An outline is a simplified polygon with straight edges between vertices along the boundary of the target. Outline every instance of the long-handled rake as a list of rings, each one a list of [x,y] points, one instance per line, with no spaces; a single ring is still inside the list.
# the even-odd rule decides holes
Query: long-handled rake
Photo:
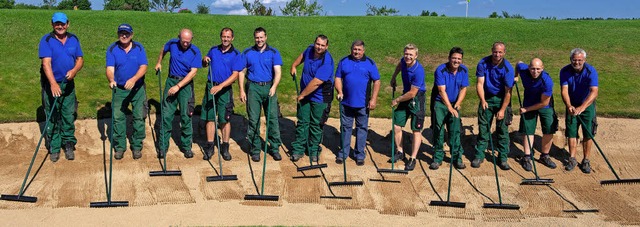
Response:
[[[109,175],[108,184],[106,188],[106,193],[107,201],[103,202],[90,202],[90,207],[93,208],[117,207],[124,207],[129,205],[128,201],[111,201],[112,189],[112,175],[113,153],[114,148],[113,143],[113,138],[114,116],[115,118],[114,112],[116,107],[114,105],[115,89],[115,86],[112,90],[112,108],[111,125],[109,135],[110,133],[110,140],[109,163]],[[106,184],[106,178],[105,181]]]
[[[218,156],[218,160],[220,172],[219,175],[215,176],[210,176],[206,177],[207,182],[216,181],[227,181],[238,180],[237,175],[225,175],[223,174],[223,170],[222,159],[220,149],[220,139],[222,139],[218,137],[218,126],[217,121],[218,119],[216,103],[215,99],[215,95],[212,96],[212,100],[214,115],[214,137],[217,142]],[[211,84],[213,88],[213,81]]]
[[[432,206],[442,206],[451,207],[464,208],[466,207],[466,203],[462,202],[450,202],[451,184],[452,172],[453,168],[454,158],[452,154],[451,156],[450,167],[448,181],[447,200],[445,201],[440,201],[432,200],[429,205]],[[460,117],[458,119],[461,121]],[[461,122],[460,125],[462,125]],[[442,128],[442,127],[443,126],[439,127]]]
[[[395,151],[395,123],[393,114],[395,110],[395,107],[392,107],[392,117],[391,115],[392,123],[391,132],[392,136],[391,141],[391,169],[377,169],[378,174],[379,173],[383,173],[404,174],[408,174],[407,170],[396,169],[395,166],[395,161],[396,163],[395,156],[396,156]],[[395,99],[395,92],[396,88],[394,85],[392,88],[392,100]]]
[[[553,179],[546,179],[540,178],[537,171],[536,162],[534,156],[533,144],[532,143],[528,135],[526,135],[527,127],[526,129],[527,124],[524,124],[525,136],[529,145],[529,149],[530,153],[529,155],[531,160],[533,164],[533,171],[535,178],[531,179],[524,179],[521,181],[521,185],[547,185],[555,182]],[[514,83],[515,85],[519,103],[520,107],[523,108],[523,105],[519,91],[518,84]],[[521,118],[525,116],[521,115]]]
[[[502,200],[499,180],[498,176],[496,160],[495,156],[495,152],[492,140],[492,136],[490,122],[487,121],[487,128],[489,132],[489,141],[491,149],[491,155],[493,160],[493,164],[496,182],[499,201],[499,203],[485,203],[483,204],[483,208],[505,209],[520,209],[520,206],[516,204],[506,204],[502,202]],[[484,110],[481,117],[485,118],[485,114],[486,110]]]
[[[44,127],[33,155],[31,161],[24,178],[22,185],[18,194],[16,195],[8,195],[4,194],[0,195],[0,200],[14,201],[21,202],[28,202],[33,203],[37,202],[37,197],[27,196],[24,195],[25,191],[25,186],[30,174],[31,170],[36,158],[43,139],[47,131],[47,129],[51,120],[52,113],[53,113],[57,103],[59,97],[55,97],[52,105],[51,109],[47,115]],[[63,80],[62,84],[64,84],[66,80]]]
[[[604,159],[610,169],[614,175],[616,179],[614,180],[604,180],[600,181],[601,185],[617,184],[632,183],[640,183],[640,179],[621,179],[618,175],[605,155],[596,141],[592,133],[588,130],[586,130],[588,135],[591,139],[595,145],[597,149]],[[583,127],[585,125],[581,118],[577,115],[576,117]]]
[[[343,181],[331,182],[327,183],[329,187],[334,186],[361,186],[363,185],[363,181],[348,181],[347,178],[347,174],[346,163],[348,155],[348,152],[344,158],[343,156]],[[340,119],[340,141],[339,152],[343,152],[344,141],[343,136],[344,132],[343,131],[343,127],[342,116]],[[338,102],[340,108],[340,112],[342,115],[343,109],[342,104]]]
[[[163,115],[162,117],[163,112],[164,94],[162,90],[161,80],[161,72],[159,69],[156,73],[157,77],[158,75],[158,80],[160,100],[160,115],[161,123],[160,133],[158,147],[158,153],[160,154],[164,152],[162,155],[163,159],[162,170],[160,171],[150,171],[149,174],[151,176],[181,176],[181,170],[167,170],[167,163],[166,159],[168,152],[160,150],[160,147],[164,140],[164,133]]]
[[[245,195],[244,200],[258,200],[277,201],[279,200],[279,196],[275,195],[265,195],[264,192],[264,186],[266,171],[266,167],[267,153],[266,151],[268,147],[268,144],[267,139],[269,135],[269,123],[268,123],[270,115],[271,110],[270,106],[271,102],[271,97],[270,95],[267,99],[267,103],[265,123],[266,123],[265,136],[265,142],[263,151],[264,153],[263,168],[262,172],[261,189],[260,194],[254,195]],[[258,133],[257,126],[256,129],[255,133]]]
[[[319,154],[318,150],[313,151],[310,149],[309,142],[309,138],[307,138],[307,147],[309,154],[309,166],[305,166],[297,167],[297,171],[300,172],[308,170],[316,169],[327,168],[327,164],[326,163],[314,165],[312,160],[311,157],[316,156],[316,158]],[[292,76],[294,84],[295,84],[296,92],[297,95],[300,95],[300,91],[298,85],[296,77],[296,74],[293,74]],[[300,103],[298,102],[297,101],[298,112],[300,108]]]

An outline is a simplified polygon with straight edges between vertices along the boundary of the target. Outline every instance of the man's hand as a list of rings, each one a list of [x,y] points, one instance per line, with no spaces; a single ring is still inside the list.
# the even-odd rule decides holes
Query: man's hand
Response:
[[[60,86],[56,83],[54,83],[50,84],[50,86],[51,92],[54,97],[60,97],[62,93]]]
[[[269,91],[269,96],[272,97],[276,94],[276,87],[274,86],[275,87],[271,87]]]
[[[374,110],[376,108],[377,104],[377,100],[375,99],[371,99],[369,102],[369,106],[367,107],[371,110]]]
[[[527,112],[526,109],[527,108],[520,108],[520,114],[523,114]]]
[[[159,63],[157,64],[156,64],[155,68],[156,72],[160,71],[162,67],[163,66]]]
[[[343,94],[341,93],[336,95],[336,100],[341,101],[343,100]]]
[[[576,107],[574,110],[574,115],[576,116],[581,114],[586,108],[587,107],[578,106],[580,107]]]
[[[459,114],[457,110],[453,108],[448,108],[448,110],[455,118],[459,118]]]
[[[110,89],[114,89],[117,85],[118,84],[114,81],[111,81],[109,84]]]
[[[240,91],[239,94],[240,97],[239,98],[241,103],[246,103],[247,99],[246,94],[244,91]]]
[[[208,56],[204,56],[203,59],[203,61],[207,63],[208,65],[211,61],[211,60]]]
[[[65,78],[69,81],[73,79],[76,75],[72,70],[71,70],[67,72],[65,76]]]
[[[398,105],[399,103],[397,99],[393,99],[391,103],[391,106],[394,107]]]
[[[135,85],[137,81],[138,80],[134,80],[134,78],[130,78],[125,84],[124,88],[128,90],[131,90]]]
[[[179,85],[175,84],[177,85],[171,87],[168,91],[168,95],[171,96],[172,96],[177,93],[180,89]]]
[[[574,115],[575,117],[576,113],[576,108],[572,106],[571,106],[567,108],[569,112],[570,115]]]
[[[486,110],[488,107],[488,103],[485,101],[481,101],[481,105],[483,110]]]
[[[297,95],[296,102],[300,103],[298,102],[302,101],[305,97],[305,96],[299,95],[298,97]]]
[[[297,69],[294,67],[292,67],[290,71],[290,75],[293,77],[295,77],[297,73]]]
[[[496,115],[497,120],[503,120],[505,116],[505,110],[499,110]]]
[[[392,78],[390,82],[390,86],[394,88],[397,86],[396,78],[394,78],[396,77]]]
[[[215,85],[217,86],[213,86],[210,90],[210,93],[214,95],[216,94],[224,88],[220,85]]]

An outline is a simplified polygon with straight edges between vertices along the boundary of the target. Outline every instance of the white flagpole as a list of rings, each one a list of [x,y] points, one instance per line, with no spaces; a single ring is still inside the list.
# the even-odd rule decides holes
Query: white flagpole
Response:
[[[469,1],[467,1],[466,8],[466,12],[465,17],[468,17],[468,11]]]

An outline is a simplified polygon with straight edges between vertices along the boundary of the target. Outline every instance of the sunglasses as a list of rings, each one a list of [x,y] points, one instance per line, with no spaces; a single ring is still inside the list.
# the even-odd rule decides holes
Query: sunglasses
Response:
[[[126,38],[132,37],[130,36],[133,34],[125,32],[120,32],[119,31],[118,36],[123,36]]]

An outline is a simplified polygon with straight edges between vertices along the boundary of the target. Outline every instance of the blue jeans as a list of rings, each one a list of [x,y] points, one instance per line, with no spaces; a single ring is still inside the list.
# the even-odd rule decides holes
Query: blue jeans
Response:
[[[343,141],[342,152],[338,154],[338,158],[346,159],[350,152],[351,144],[350,146],[354,119],[355,117],[356,129],[356,145],[354,151],[354,155],[357,160],[364,160],[366,156],[365,149],[366,142],[368,130],[368,118],[369,112],[368,108],[364,107],[360,108],[355,108],[340,104],[343,106],[341,114],[342,130],[342,139]]]

